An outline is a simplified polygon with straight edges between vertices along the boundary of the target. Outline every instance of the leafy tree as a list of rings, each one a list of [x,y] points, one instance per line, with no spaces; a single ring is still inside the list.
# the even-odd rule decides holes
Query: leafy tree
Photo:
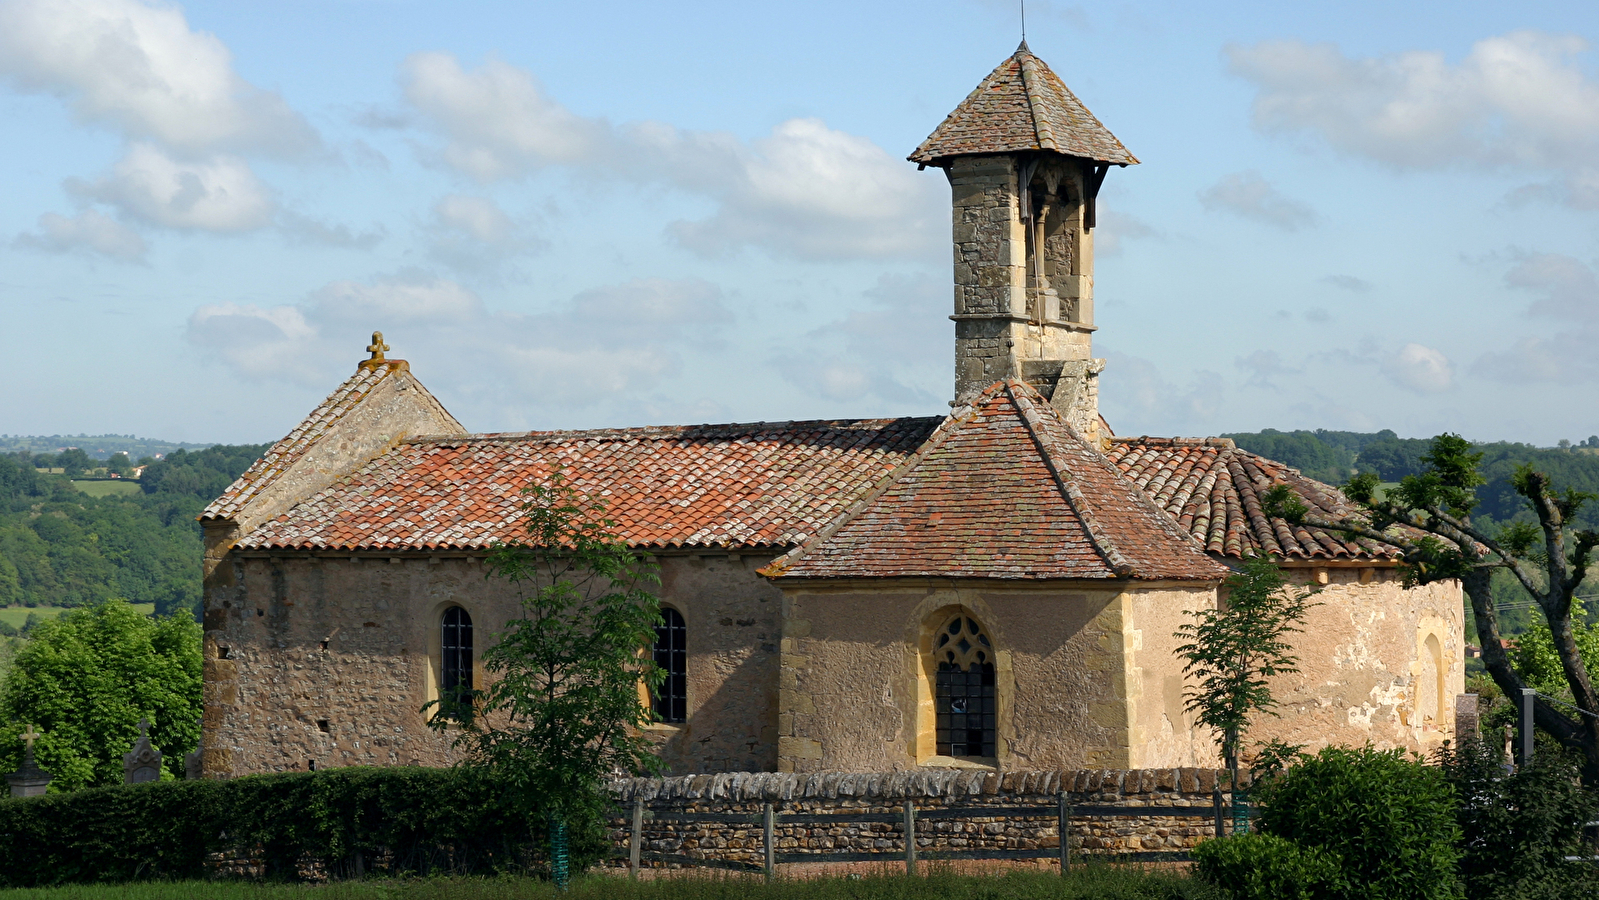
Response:
[[[106,467],[109,472],[122,477],[129,477],[132,473],[132,467],[127,453],[116,453],[108,457]]]
[[[135,602],[154,602],[159,613],[197,608],[201,594],[200,575],[201,535],[195,519],[202,507],[227,487],[265,448],[257,445],[174,452],[175,461],[155,467],[154,477],[141,482],[140,494],[93,498],[77,491],[66,477],[42,473],[24,456],[0,456],[0,606],[83,606],[117,596]]]
[[[163,752],[165,770],[176,778],[183,772],[183,756],[198,744],[201,708],[201,628],[188,614],[157,619],[141,615],[124,601],[113,600],[39,624],[17,652],[0,690],[0,745],[0,765],[11,771],[20,764],[21,746],[17,738],[26,724],[35,725],[43,736],[36,746],[38,765],[52,773],[51,791],[120,783],[123,777],[122,758],[138,737],[136,725],[142,717],[151,720],[151,742]]]
[[[604,505],[583,499],[556,471],[545,484],[530,485],[524,505],[527,541],[498,545],[490,556],[491,575],[507,579],[520,594],[521,612],[483,655],[483,668],[493,676],[488,686],[429,704],[432,726],[443,733],[459,727],[453,745],[467,751],[466,762],[515,787],[518,801],[532,823],[539,812],[557,828],[569,824],[582,833],[599,828],[606,799],[603,785],[615,772],[655,772],[660,764],[639,729],[653,718],[639,691],[641,683],[658,686],[662,674],[646,653],[660,619],[658,601],[649,589],[659,583],[657,567],[615,535],[616,523],[603,517]]]
[[[1542,748],[1531,763],[1507,773],[1500,750],[1486,742],[1469,739],[1456,747],[1446,747],[1439,755],[1440,766],[1459,799],[1458,814],[1465,854],[1460,866],[1469,900],[1531,900],[1536,897],[1560,898],[1599,895],[1599,875],[1589,863],[1567,859],[1592,854],[1584,835],[1584,824],[1599,814],[1595,795],[1579,786],[1575,764],[1568,753]]]
[[[1175,636],[1187,642],[1176,649],[1185,662],[1185,674],[1197,677],[1198,686],[1184,693],[1188,710],[1197,714],[1198,722],[1214,730],[1224,759],[1236,786],[1240,741],[1253,715],[1262,712],[1277,715],[1269,680],[1277,675],[1297,672],[1297,661],[1285,636],[1297,632],[1317,586],[1289,586],[1277,564],[1266,556],[1250,556],[1243,561],[1241,570],[1224,580],[1225,601],[1221,608],[1191,611],[1194,621],[1181,626]]]
[[[1301,758],[1281,774],[1260,782],[1255,791],[1261,804],[1260,831],[1324,853],[1341,863],[1338,876],[1321,896],[1365,900],[1454,900],[1462,895],[1456,867],[1460,856],[1455,794],[1442,771],[1400,751],[1333,746]]]
[[[1595,495],[1570,489],[1556,490],[1550,478],[1526,465],[1517,470],[1513,483],[1536,522],[1518,521],[1497,530],[1479,526],[1471,517],[1477,501],[1474,490],[1485,481],[1480,469],[1483,453],[1455,434],[1437,436],[1422,459],[1423,472],[1405,477],[1396,488],[1379,494],[1377,475],[1367,473],[1351,478],[1343,492],[1362,512],[1334,522],[1310,515],[1306,506],[1285,484],[1274,487],[1264,498],[1267,512],[1293,522],[1340,532],[1401,550],[1400,572],[1406,586],[1458,579],[1471,603],[1486,670],[1507,697],[1520,698],[1523,687],[1535,687],[1513,666],[1503,644],[1492,584],[1494,570],[1508,571],[1542,614],[1569,695],[1580,712],[1571,712],[1540,696],[1535,703],[1535,724],[1562,745],[1584,754],[1583,781],[1599,786],[1599,699],[1580,650],[1572,617],[1577,592],[1586,577],[1591,553],[1599,543],[1599,531],[1577,528],[1576,516]]]
[[[57,456],[57,465],[64,469],[64,474],[69,478],[80,476],[87,470],[94,467],[94,462],[84,451],[78,448],[70,448],[60,452]]]

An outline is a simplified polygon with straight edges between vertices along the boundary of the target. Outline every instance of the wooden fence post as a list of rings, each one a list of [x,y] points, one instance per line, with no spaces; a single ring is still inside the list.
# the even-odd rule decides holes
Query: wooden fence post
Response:
[[[772,803],[768,802],[763,805],[763,837],[764,859],[763,869],[765,877],[769,882],[774,876],[776,860],[775,835],[775,811]]]
[[[915,806],[913,800],[906,800],[903,805],[905,852],[906,874],[912,876],[916,875],[917,852],[915,826]]]
[[[1071,807],[1068,792],[1062,791],[1058,797],[1058,822],[1060,875],[1064,876],[1068,874],[1070,869],[1070,851],[1069,842]]]
[[[637,879],[641,863],[642,830],[644,814],[644,802],[642,797],[636,797],[632,811],[631,834],[629,848],[629,858],[630,878]]]

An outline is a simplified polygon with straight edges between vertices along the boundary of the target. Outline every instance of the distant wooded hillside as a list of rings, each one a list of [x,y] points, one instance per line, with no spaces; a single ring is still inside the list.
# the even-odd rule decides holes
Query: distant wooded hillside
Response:
[[[160,461],[148,461],[136,494],[93,497],[75,488],[67,476],[50,474],[34,465],[37,459],[28,453],[0,455],[0,606],[72,607],[95,603],[114,596],[136,603],[155,603],[158,614],[199,607],[201,540],[196,516],[262,453],[268,445],[218,446],[196,451],[176,449]]]
[[[1420,458],[1430,446],[1431,439],[1400,438],[1393,430],[1365,433],[1321,430],[1285,432],[1269,429],[1260,432],[1226,434],[1240,447],[1300,469],[1306,475],[1332,485],[1342,485],[1355,471],[1374,471],[1391,483],[1421,470]],[[1599,493],[1599,437],[1591,437],[1577,445],[1555,448],[1541,448],[1526,444],[1506,442],[1484,443],[1476,446],[1484,453],[1482,472],[1490,481],[1478,490],[1480,503],[1477,512],[1502,522],[1523,513],[1523,503],[1509,481],[1517,467],[1526,463],[1551,476],[1557,486]],[[1589,526],[1599,527],[1599,505],[1590,504],[1582,516]]]
[[[213,444],[174,442],[114,434],[92,435],[0,435],[0,453],[54,453],[71,448],[81,449],[92,460],[105,460],[117,453],[125,453],[133,461],[145,456],[158,457],[183,449],[200,450]]]

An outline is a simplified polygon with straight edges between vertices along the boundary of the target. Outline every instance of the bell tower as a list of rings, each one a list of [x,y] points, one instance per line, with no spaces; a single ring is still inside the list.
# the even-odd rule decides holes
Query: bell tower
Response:
[[[1093,236],[1096,197],[1108,169],[1138,162],[1043,62],[1032,54],[1024,41],[1014,54],[989,74],[908,159],[944,169],[951,185],[956,338],[955,400],[962,403],[1001,378],[1018,378],[1037,388],[1085,440],[1098,441],[1097,377],[1105,361],[1093,358],[1091,343],[1094,327]]]

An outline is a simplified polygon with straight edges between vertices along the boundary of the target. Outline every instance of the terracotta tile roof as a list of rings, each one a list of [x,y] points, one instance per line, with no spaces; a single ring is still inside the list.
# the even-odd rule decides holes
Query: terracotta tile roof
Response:
[[[1123,144],[1092,114],[1043,61],[1034,56],[1023,42],[1014,54],[994,69],[908,158],[924,165],[938,165],[947,158],[964,155],[1046,150],[1112,164],[1127,165],[1139,163]]]
[[[1290,560],[1389,560],[1398,558],[1398,551],[1363,541],[1356,542],[1320,529],[1290,526],[1284,519],[1265,517],[1260,498],[1273,484],[1287,483],[1317,515],[1336,519],[1356,512],[1337,489],[1314,480],[1281,463],[1238,449],[1230,439],[1114,438],[1108,456],[1127,477],[1145,491],[1213,554],[1239,559],[1247,552],[1267,552]]]
[[[206,507],[200,516],[200,520],[229,518],[235,515],[254,497],[297,461],[341,418],[359,405],[362,399],[403,362],[396,360],[394,365],[363,366],[329,395],[321,404],[287,435],[278,441],[219,497]]]
[[[560,466],[575,488],[603,500],[625,539],[639,547],[746,546],[789,546],[810,536],[915,451],[940,422],[936,417],[895,419],[797,422],[418,438],[403,443],[239,540],[238,548],[369,549],[483,548],[497,541],[520,537],[521,489]]]
[[[816,537],[764,570],[767,575],[797,578],[902,577],[973,577],[1015,579],[1151,579],[1218,580],[1228,573],[1141,492],[1121,477],[1102,455],[1087,447],[1033,389],[1016,380],[993,384],[969,406],[955,411],[913,457]]]

